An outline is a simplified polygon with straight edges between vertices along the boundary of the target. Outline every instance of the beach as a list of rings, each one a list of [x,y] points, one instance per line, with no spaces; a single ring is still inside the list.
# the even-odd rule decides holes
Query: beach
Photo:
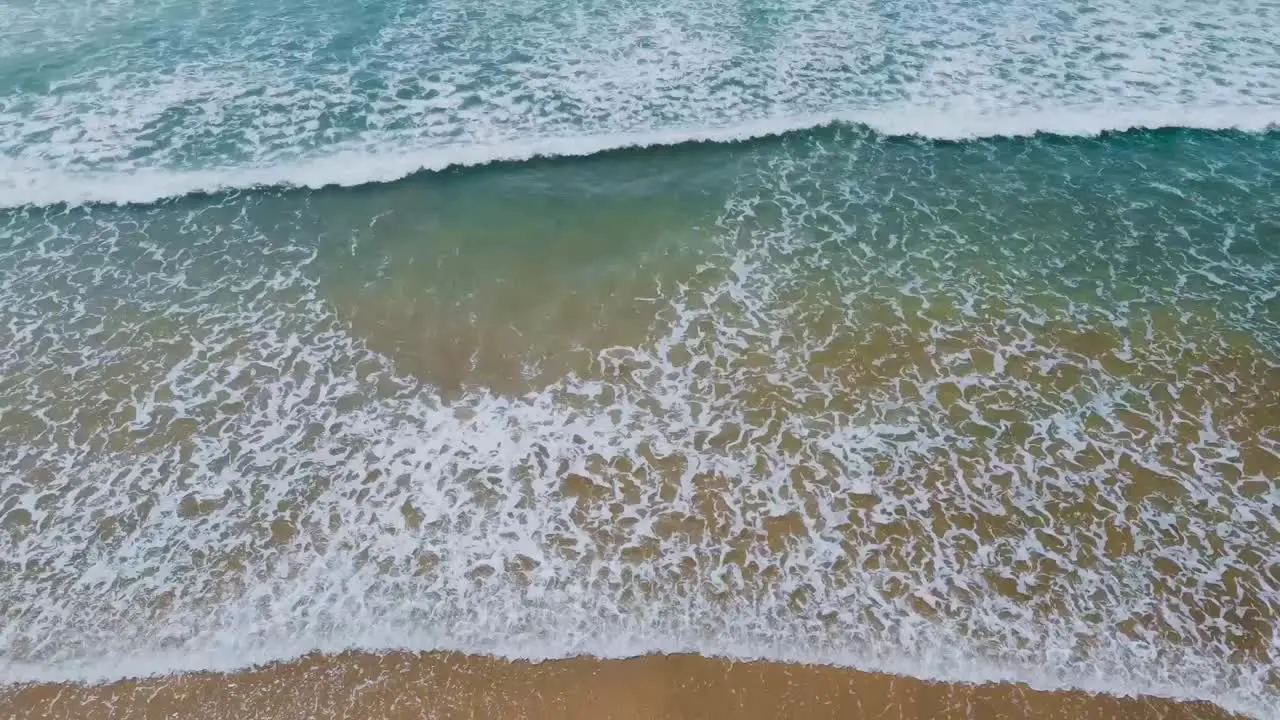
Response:
[[[830,667],[733,661],[689,655],[656,656],[611,660],[580,658],[531,663],[460,654],[346,654],[316,655],[246,671],[126,680],[100,686],[38,685],[0,692],[0,717],[148,720],[177,717],[276,720],[347,718],[457,718],[601,720],[678,720],[686,718],[881,718],[885,720],[994,720],[1021,718],[1076,720],[1223,720],[1236,717],[1208,703],[1098,696],[1079,691],[1040,691],[1017,685],[969,685],[938,683]]]

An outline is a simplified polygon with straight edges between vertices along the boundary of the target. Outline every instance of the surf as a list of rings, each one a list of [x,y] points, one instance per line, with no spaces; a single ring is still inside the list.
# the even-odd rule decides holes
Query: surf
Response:
[[[699,144],[730,145],[829,128],[844,128],[884,140],[911,138],[945,143],[1042,136],[1089,138],[1112,134],[1167,129],[1269,133],[1280,127],[1280,107],[1259,106],[1190,108],[1182,107],[1131,110],[1066,108],[1052,111],[1024,111],[971,115],[924,107],[787,118],[769,118],[721,127],[663,129],[616,134],[555,136],[517,139],[487,144],[428,147],[335,149],[317,157],[300,159],[275,166],[254,166],[185,170],[145,167],[108,172],[70,171],[37,166],[22,166],[10,159],[0,159],[0,208],[95,205],[146,205],[188,195],[207,195],[275,189],[316,189],[391,183],[419,174],[462,168],[560,158],[579,158],[606,153]]]
[[[91,10],[56,0],[0,9],[0,446],[0,603],[17,619],[0,625],[0,680],[96,682],[134,675],[225,670],[344,650],[446,650],[522,659],[683,653],[845,666],[927,678],[1204,699],[1273,718],[1278,595],[1267,550],[1276,544],[1274,414],[1280,331],[1276,310],[1280,71],[1268,3],[1236,2],[1210,21],[1195,3],[986,3],[496,1],[164,4]]]

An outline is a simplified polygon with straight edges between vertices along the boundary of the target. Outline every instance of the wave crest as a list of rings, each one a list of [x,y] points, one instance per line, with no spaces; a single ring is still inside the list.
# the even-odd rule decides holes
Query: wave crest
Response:
[[[1280,107],[1245,106],[1241,107],[1169,108],[1125,110],[1089,109],[1044,110],[966,115],[924,108],[838,113],[822,116],[762,119],[728,126],[658,130],[628,133],[554,136],[481,144],[410,148],[344,148],[324,155],[273,165],[188,170],[157,168],[96,172],[78,172],[52,168],[25,167],[13,161],[0,162],[0,207],[99,204],[146,204],[187,195],[211,194],[276,187],[314,189],[394,182],[418,173],[536,159],[583,157],[607,152],[701,143],[730,144],[837,126],[859,127],[885,138],[913,137],[944,142],[1037,136],[1092,137],[1107,133],[1176,128],[1211,131],[1226,130],[1260,133],[1280,129]]]

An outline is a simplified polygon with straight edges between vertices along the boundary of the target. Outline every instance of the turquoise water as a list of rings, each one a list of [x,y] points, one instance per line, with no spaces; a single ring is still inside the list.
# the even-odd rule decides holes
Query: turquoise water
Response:
[[[1276,716],[1280,642],[1280,58],[1275,4],[1240,2],[1207,18],[1196,4],[860,3],[365,4],[22,4],[0,8],[0,494],[1,679],[98,679],[171,669],[230,668],[319,649],[456,649],[530,658],[669,651],[810,661],[933,677],[1201,698],[1259,717]]]

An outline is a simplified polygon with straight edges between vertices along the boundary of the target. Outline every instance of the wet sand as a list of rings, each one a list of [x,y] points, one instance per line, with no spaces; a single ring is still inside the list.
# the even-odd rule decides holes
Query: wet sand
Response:
[[[536,663],[507,661],[481,656],[442,653],[341,654],[315,656],[229,674],[207,673],[119,681],[105,685],[38,684],[0,689],[0,718],[132,719],[189,718],[264,720],[351,718],[639,719],[728,718],[874,718],[886,720],[1041,718],[1069,720],[1206,720],[1236,717],[1207,702],[1189,703],[1153,698],[1118,698],[1078,692],[1045,692],[1018,685],[972,685],[941,683],[830,667],[732,661],[691,655],[651,656],[620,660],[582,658]]]

